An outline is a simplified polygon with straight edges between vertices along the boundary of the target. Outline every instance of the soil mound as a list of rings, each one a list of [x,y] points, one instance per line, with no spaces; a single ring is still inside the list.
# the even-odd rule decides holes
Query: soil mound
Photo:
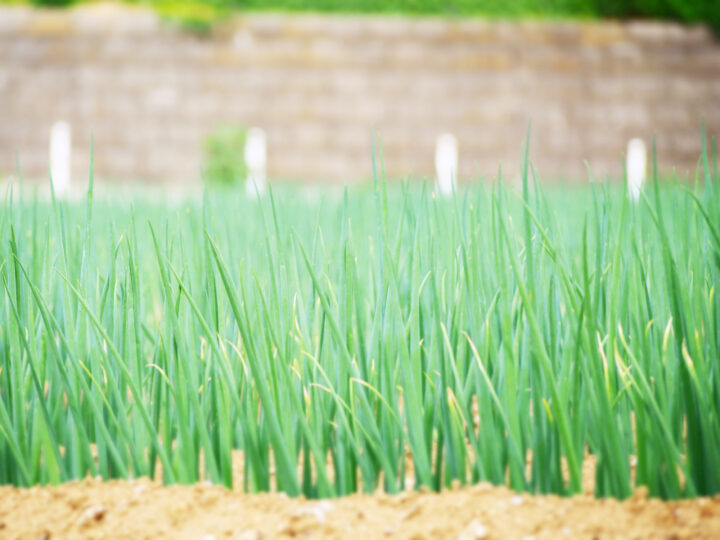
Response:
[[[410,491],[392,496],[380,493],[325,500],[292,499],[280,493],[249,495],[205,484],[166,487],[146,479],[104,482],[92,479],[51,487],[16,488],[0,486],[0,538],[38,539],[81,538],[167,538],[256,540],[271,538],[350,538],[416,539],[445,538],[472,539],[513,538],[720,538],[720,497],[670,502],[647,498],[645,489],[638,489],[633,498],[622,502],[612,499],[598,500],[586,494],[571,498],[521,495],[504,488],[483,484],[436,494]]]

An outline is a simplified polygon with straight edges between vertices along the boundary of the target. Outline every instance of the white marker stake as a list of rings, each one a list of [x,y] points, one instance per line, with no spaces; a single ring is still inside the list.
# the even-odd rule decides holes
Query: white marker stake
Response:
[[[259,128],[251,128],[248,132],[245,147],[244,157],[248,172],[248,176],[246,182],[246,192],[251,196],[259,196],[264,193],[266,185],[266,172],[267,150],[266,136],[265,131]]]
[[[626,165],[628,188],[628,194],[632,200],[637,201],[646,178],[647,158],[647,152],[645,143],[640,138],[634,138],[629,141],[627,149]]]
[[[59,121],[52,124],[50,135],[50,165],[53,184],[56,195],[61,196],[67,192],[70,184],[71,158],[71,130],[70,125],[66,122]]]
[[[440,135],[437,139],[436,146],[435,161],[437,177],[436,188],[439,193],[446,197],[450,197],[455,189],[455,182],[458,163],[458,145],[456,137],[448,133]]]

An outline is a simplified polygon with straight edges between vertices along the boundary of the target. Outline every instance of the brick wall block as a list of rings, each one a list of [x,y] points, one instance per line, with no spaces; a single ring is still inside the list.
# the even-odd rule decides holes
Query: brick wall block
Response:
[[[94,134],[96,171],[99,181],[128,179],[172,183],[198,182],[203,140],[222,121],[265,128],[268,136],[269,175],[282,179],[344,181],[366,180],[371,174],[371,138],[374,134],[382,143],[388,177],[434,177],[434,146],[437,135],[448,130],[458,136],[460,148],[459,179],[496,178],[499,164],[509,182],[517,182],[521,150],[527,126],[532,123],[532,158],[542,178],[585,179],[585,159],[597,176],[619,175],[628,138],[658,136],[659,163],[665,170],[694,171],[700,149],[700,121],[704,118],[710,135],[720,135],[720,45],[705,27],[662,23],[495,22],[476,18],[464,19],[247,14],[221,24],[211,36],[200,38],[166,24],[148,10],[92,4],[60,12],[0,6],[0,175],[14,174],[15,151],[19,151],[25,177],[44,179],[47,169],[48,133],[55,120],[70,121],[73,131],[73,176],[86,180],[90,133]]]

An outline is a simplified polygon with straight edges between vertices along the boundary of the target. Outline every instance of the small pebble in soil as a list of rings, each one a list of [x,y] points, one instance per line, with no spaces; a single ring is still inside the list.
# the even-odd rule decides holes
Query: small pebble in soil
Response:
[[[479,540],[484,539],[488,537],[488,530],[486,526],[477,520],[473,520],[461,533],[457,540]]]
[[[319,523],[324,523],[326,515],[326,513],[333,509],[333,504],[328,501],[322,501],[315,505],[307,506],[302,508],[296,512],[296,515],[310,515],[315,517]]]
[[[234,537],[234,540],[262,540],[263,536],[261,532],[256,530],[247,530],[239,534]]]
[[[709,499],[705,498],[698,499],[698,504],[700,508],[700,516],[705,518],[713,516],[713,508],[710,503]]]
[[[106,513],[106,508],[101,505],[95,505],[97,506],[92,506],[86,509],[83,514],[78,521],[78,526],[82,526],[90,522],[94,521],[98,522],[102,520]]]
[[[409,509],[402,517],[401,520],[404,521],[413,518],[419,514],[420,514],[421,510],[421,506],[419,505],[415,505]]]

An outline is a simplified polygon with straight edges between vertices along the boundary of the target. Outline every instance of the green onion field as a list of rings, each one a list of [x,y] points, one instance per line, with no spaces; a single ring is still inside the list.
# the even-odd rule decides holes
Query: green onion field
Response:
[[[165,483],[193,483],[202,478],[229,486],[240,481],[248,492],[276,489],[292,496],[328,497],[383,488],[390,493],[402,490],[409,474],[418,488],[487,481],[537,493],[581,493],[581,465],[588,453],[597,457],[595,495],[625,498],[640,484],[653,495],[670,499],[720,493],[720,182],[714,145],[708,144],[691,181],[650,176],[639,202],[631,201],[620,183],[594,181],[562,188],[541,183],[526,157],[521,189],[501,182],[464,184],[453,199],[436,198],[431,184],[384,182],[380,164],[373,184],[311,197],[303,189],[280,186],[257,202],[239,191],[211,192],[180,205],[94,198],[92,176],[83,202],[45,200],[17,182],[3,194],[0,226],[0,483],[22,486],[61,482],[90,475],[106,478],[161,477]],[[232,455],[242,455],[245,471],[241,480],[233,476]]]

